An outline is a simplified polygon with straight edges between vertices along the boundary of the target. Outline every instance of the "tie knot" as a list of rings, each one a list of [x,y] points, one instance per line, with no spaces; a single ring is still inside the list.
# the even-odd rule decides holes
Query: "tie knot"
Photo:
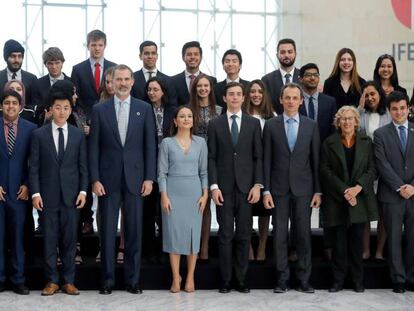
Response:
[[[285,73],[285,78],[290,78],[291,76],[291,74],[287,73],[286,75]]]
[[[296,120],[293,118],[289,118],[287,121],[288,124],[293,124]]]
[[[12,122],[8,123],[7,125],[9,129],[13,129],[14,125],[14,123]]]
[[[94,66],[96,67],[94,68],[99,67],[100,67],[100,63],[96,62]]]
[[[234,113],[231,117],[231,118],[234,122],[236,120],[238,116],[235,114]]]
[[[57,129],[61,134],[63,132],[63,128],[61,127],[57,128]]]
[[[405,126],[401,125],[398,127],[400,131],[405,130]]]
[[[191,80],[193,80],[197,77],[193,74],[191,74],[190,77]]]

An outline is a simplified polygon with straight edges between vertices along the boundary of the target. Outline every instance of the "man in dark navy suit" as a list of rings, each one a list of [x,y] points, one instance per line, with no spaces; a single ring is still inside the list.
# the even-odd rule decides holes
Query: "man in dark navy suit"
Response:
[[[202,54],[203,52],[199,42],[197,41],[191,41],[184,44],[182,48],[182,59],[186,65],[186,69],[182,72],[172,77],[171,76],[173,87],[174,85],[178,105],[184,105],[189,104],[190,95],[189,91],[194,80],[201,72],[199,68],[202,58]],[[216,77],[209,76],[214,86],[217,82]]]
[[[0,72],[0,96],[3,92],[3,89],[6,83],[11,80],[15,79],[20,81],[24,84],[25,88],[25,98],[24,102],[26,107],[33,109],[35,104],[33,101],[33,87],[37,81],[37,77],[31,73],[21,69],[24,58],[25,49],[20,43],[12,39],[5,42],[3,52],[4,59],[7,64],[7,68],[1,71]]]
[[[49,91],[51,87],[56,81],[63,80],[71,80],[66,74],[62,72],[62,68],[65,61],[64,55],[61,50],[57,47],[50,47],[42,54],[43,62],[46,67],[48,71],[48,74],[38,79],[34,89],[34,93],[33,94],[36,105],[36,111],[35,115],[37,123],[40,127],[44,122],[44,116],[46,112],[46,108],[50,106],[48,95],[49,97]]]
[[[77,227],[79,219],[79,209],[85,205],[88,182],[87,157],[87,149],[85,137],[81,130],[67,123],[69,117],[72,111],[72,99],[70,95],[56,92],[52,93],[50,101],[51,105],[50,110],[52,114],[52,122],[34,131],[31,144],[30,157],[30,174],[29,178],[32,194],[33,207],[42,212],[42,230],[44,234],[44,247],[45,271],[47,283],[41,294],[45,296],[53,295],[59,288],[59,275],[57,267],[57,245],[59,245],[60,256],[63,264],[62,275],[63,283],[62,290],[69,295],[79,295],[78,291],[74,284],[75,278],[75,259],[77,235]]]
[[[99,198],[99,207],[101,215],[101,247],[102,279],[101,294],[110,294],[115,283],[115,248],[119,209],[123,207],[124,219],[125,249],[124,268],[124,277],[127,291],[134,294],[142,293],[139,282],[140,277],[142,221],[142,198],[151,193],[156,176],[156,132],[154,115],[151,105],[143,101],[131,97],[130,92],[134,82],[132,69],[125,65],[117,65],[114,70],[113,84],[115,92],[115,96],[103,103],[95,106],[92,115],[91,129],[89,139],[89,165],[93,191]]]
[[[116,65],[116,64],[105,59],[104,54],[107,42],[105,33],[99,30],[93,30],[87,34],[87,45],[90,55],[88,59],[74,66],[72,72],[71,78],[76,87],[80,100],[80,106],[87,115],[89,119],[94,105],[100,101],[100,92],[104,82],[104,74],[105,70]]]
[[[168,101],[171,106],[176,106],[176,99],[175,90],[171,83],[171,78],[157,69],[158,52],[158,48],[156,43],[152,41],[145,41],[140,44],[140,52],[139,57],[142,62],[143,66],[140,70],[134,72],[134,84],[132,88],[131,95],[138,99],[144,100],[148,100],[146,89],[146,85],[148,80],[152,77],[157,77],[161,78],[165,82],[167,89]]]
[[[6,227],[11,239],[10,247],[12,251],[12,262],[13,266],[11,278],[14,292],[21,294],[29,294],[29,290],[25,285],[24,269],[25,261],[24,238],[24,229],[26,217],[27,201],[29,197],[28,182],[28,157],[32,132],[37,126],[19,117],[19,113],[22,106],[22,99],[18,93],[14,91],[7,91],[2,95],[1,102],[1,107],[3,112],[3,116],[0,120],[1,129],[0,140],[0,292],[5,290],[5,245]]]
[[[215,96],[216,100],[216,104],[223,107],[222,114],[226,112],[227,106],[223,99],[224,93],[224,89],[227,83],[234,82],[238,82],[242,84],[246,88],[248,81],[241,79],[239,76],[242,64],[242,57],[241,53],[237,50],[233,49],[228,49],[224,54],[222,58],[222,62],[223,68],[226,74],[226,79],[216,84],[214,87]]]
[[[289,38],[285,38],[280,40],[277,45],[277,53],[276,55],[280,64],[280,68],[269,73],[262,77],[262,81],[263,81],[265,85],[267,90],[270,95],[273,106],[278,115],[282,114],[283,108],[279,101],[280,97],[281,88],[286,84],[292,82],[299,83],[299,69],[295,68],[294,65],[296,58],[296,45],[294,40]]]

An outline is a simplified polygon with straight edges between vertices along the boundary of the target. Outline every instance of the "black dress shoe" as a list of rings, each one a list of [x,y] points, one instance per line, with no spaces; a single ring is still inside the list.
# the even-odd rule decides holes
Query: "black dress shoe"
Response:
[[[358,293],[361,293],[365,291],[365,289],[362,283],[357,282],[357,283],[354,284],[354,291]]]
[[[219,293],[229,293],[231,290],[230,282],[228,281],[223,281],[219,289]]]
[[[288,290],[289,289],[286,281],[279,281],[275,287],[274,286],[273,292],[276,293],[286,293]]]
[[[12,286],[12,289],[14,293],[21,295],[29,295],[30,293],[30,291],[28,287],[26,287],[23,283],[21,284],[16,284]]]
[[[300,283],[298,287],[297,286],[297,291],[304,293],[314,293],[315,291],[313,287],[306,281],[300,281]]]
[[[131,285],[127,285],[126,287],[126,291],[132,294],[142,294],[143,291],[142,290],[139,286],[135,285],[136,286]]]
[[[410,283],[408,281],[405,285],[405,288],[407,291],[414,292],[414,283]]]
[[[241,293],[249,293],[250,291],[250,289],[246,286],[245,282],[238,282],[237,287],[236,285],[236,290]]]
[[[329,288],[329,292],[331,293],[335,293],[341,291],[343,289],[343,285],[342,284],[335,282],[337,283],[333,283],[331,287]]]
[[[5,283],[1,282],[0,283],[0,292],[6,291],[5,290]]]
[[[394,283],[393,286],[393,292],[396,293],[404,293],[405,291],[404,284],[402,283]]]
[[[99,294],[103,295],[107,295],[112,294],[112,287],[110,286],[105,285],[101,287],[99,291]]]

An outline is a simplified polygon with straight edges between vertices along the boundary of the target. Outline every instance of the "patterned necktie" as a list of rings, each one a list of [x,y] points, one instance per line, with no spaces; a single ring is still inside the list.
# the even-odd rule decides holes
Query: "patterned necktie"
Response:
[[[95,69],[94,73],[95,87],[97,92],[99,93],[100,89],[100,78],[101,74],[100,65],[99,63],[95,63]]]
[[[288,124],[287,129],[287,138],[290,151],[292,152],[295,146],[297,136],[295,132],[294,123],[296,122],[295,119],[291,118],[290,117],[287,121]]]
[[[196,76],[192,74],[189,76],[190,78],[189,91],[191,92],[192,85],[196,77]]]
[[[64,153],[64,139],[63,128],[59,127],[58,129],[59,133],[58,140],[58,161],[60,165],[63,161]]]
[[[16,80],[17,78],[17,76],[16,72],[13,72],[12,75],[12,80]]]
[[[16,141],[16,135],[14,129],[14,123],[11,122],[7,124],[8,126],[8,134],[7,138],[8,146],[8,151],[9,155],[12,155],[13,151]]]
[[[313,120],[315,120],[315,109],[313,101],[313,97],[311,96],[309,97],[308,108],[308,117],[312,119]]]
[[[291,74],[287,73],[286,75],[285,73],[285,84],[287,84],[291,82],[290,77],[291,79]]]
[[[407,140],[406,128],[403,126],[401,125],[397,128],[399,129],[399,133],[400,141],[403,151],[405,152],[406,148]]]
[[[125,105],[127,104],[124,102],[119,102],[118,115],[118,128],[121,140],[122,145],[124,146],[127,132],[128,122],[128,116],[127,111]]]
[[[231,128],[231,135],[233,146],[235,146],[237,144],[239,132],[238,125],[236,120],[237,118],[237,114],[236,116],[235,114],[231,116],[232,121]]]

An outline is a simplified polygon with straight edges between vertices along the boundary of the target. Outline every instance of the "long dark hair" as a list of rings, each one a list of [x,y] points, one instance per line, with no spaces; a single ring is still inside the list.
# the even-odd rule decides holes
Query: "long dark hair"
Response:
[[[380,56],[379,56],[376,63],[373,76],[374,77],[374,81],[381,85],[381,78],[379,75],[379,69],[384,59],[388,59],[391,61],[393,68],[393,73],[391,77],[390,78],[391,85],[395,88],[400,85],[399,84],[397,69],[396,64],[394,57],[388,54],[384,54]]]
[[[162,107],[166,107],[167,106],[169,101],[168,94],[168,88],[166,82],[162,78],[155,76],[147,80],[146,87],[145,86],[146,93],[145,97],[148,102],[150,103],[148,96],[148,92],[149,84],[152,82],[157,82],[159,85],[163,93],[163,95],[161,98],[161,105]]]
[[[386,108],[386,97],[384,92],[381,86],[376,81],[370,80],[372,81],[368,81],[363,85],[362,90],[363,92],[367,87],[371,86],[374,87],[379,94],[380,98],[379,104],[377,110],[377,112],[381,115],[385,114],[387,109]],[[370,112],[374,112],[372,108],[368,105],[365,104],[364,107],[366,111]]]
[[[273,106],[268,95],[266,88],[264,84],[261,79],[257,79],[252,81],[247,85],[247,86],[245,90],[245,99],[243,105],[243,109],[247,114],[251,115],[253,114],[254,106],[251,102],[250,97],[250,92],[253,85],[255,84],[259,85],[262,91],[263,96],[262,101],[259,108],[259,113],[261,118],[265,119],[269,119],[273,117],[274,117],[274,111]]]
[[[204,78],[209,81],[210,87],[210,92],[208,96],[208,103],[210,118],[217,116],[216,107],[216,103],[213,84],[209,77],[204,74],[199,74],[194,80],[191,87],[190,94],[190,106],[193,113],[193,120],[195,128],[199,124],[200,114],[200,100],[197,94],[197,85],[200,80]]]
[[[192,138],[194,126],[194,111],[187,105],[180,105],[180,106],[176,108],[173,116],[173,120],[177,119],[177,117],[180,111],[185,108],[190,110],[193,114],[193,125],[190,130],[190,137]],[[175,126],[174,121],[171,122],[170,132],[170,136],[172,137],[176,135],[178,131],[178,129],[176,125]]]

